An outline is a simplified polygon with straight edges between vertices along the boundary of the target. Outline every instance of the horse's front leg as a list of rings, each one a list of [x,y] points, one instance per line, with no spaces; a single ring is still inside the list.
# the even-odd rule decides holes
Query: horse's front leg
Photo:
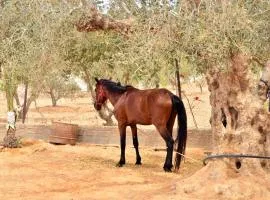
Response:
[[[137,129],[136,125],[132,125],[131,128],[132,133],[133,143],[136,153],[136,163],[134,164],[138,165],[141,165],[141,157],[139,153],[139,144],[137,134]]]
[[[125,163],[125,155],[126,139],[126,126],[124,125],[118,125],[119,127],[120,139],[121,153],[120,160],[117,165],[118,167],[122,167]]]

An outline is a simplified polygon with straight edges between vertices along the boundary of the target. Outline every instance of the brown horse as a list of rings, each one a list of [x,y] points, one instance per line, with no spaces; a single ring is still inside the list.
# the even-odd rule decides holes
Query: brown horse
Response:
[[[175,161],[175,169],[178,171],[182,157],[185,152],[187,136],[187,121],[185,108],[183,102],[175,95],[166,89],[152,89],[142,90],[135,88],[132,86],[123,86],[119,83],[104,79],[98,80],[96,77],[96,92],[95,109],[100,110],[102,106],[106,101],[108,99],[114,107],[114,115],[118,122],[118,126],[120,134],[121,152],[120,162],[116,165],[120,167],[125,164],[126,129],[127,125],[131,127],[133,139],[133,144],[136,151],[136,164],[141,165],[141,159],[138,148],[137,128],[136,124],[149,125],[153,124],[155,126],[166,143],[167,149],[167,156],[163,167],[165,171],[170,172],[173,166],[172,161],[174,142],[172,135],[173,127],[176,116],[178,113],[178,123],[179,127],[177,139],[178,146],[177,147],[177,153]]]

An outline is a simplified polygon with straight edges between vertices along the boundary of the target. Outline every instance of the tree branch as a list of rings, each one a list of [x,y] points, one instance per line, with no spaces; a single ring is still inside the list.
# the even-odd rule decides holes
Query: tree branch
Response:
[[[120,33],[125,35],[129,32],[131,25],[127,22],[122,21],[118,20],[115,20],[98,12],[98,11],[93,5],[90,10],[90,14],[86,16],[82,16],[79,20],[75,25],[76,26],[78,31],[81,32],[89,32],[103,30],[112,30]]]

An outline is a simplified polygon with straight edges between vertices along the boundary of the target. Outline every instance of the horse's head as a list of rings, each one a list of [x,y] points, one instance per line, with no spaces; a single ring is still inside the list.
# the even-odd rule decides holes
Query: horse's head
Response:
[[[104,89],[104,86],[103,86],[101,81],[96,78],[95,77],[96,82],[96,86],[95,90],[96,96],[94,104],[95,109],[97,110],[101,110],[102,105],[106,102],[107,98],[106,93]]]

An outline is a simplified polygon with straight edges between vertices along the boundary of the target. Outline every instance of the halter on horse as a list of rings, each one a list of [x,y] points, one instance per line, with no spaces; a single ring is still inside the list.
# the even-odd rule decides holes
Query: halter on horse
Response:
[[[94,107],[98,110],[100,110],[102,106],[108,99],[114,107],[114,115],[118,122],[118,126],[120,135],[121,151],[120,161],[118,162],[117,166],[122,167],[125,163],[126,130],[127,126],[131,127],[133,142],[136,152],[136,164],[141,165],[141,158],[138,147],[139,146],[137,134],[137,124],[145,125],[149,125],[153,124],[155,126],[166,143],[167,149],[167,153],[164,165],[164,170],[170,172],[173,166],[172,161],[174,141],[172,136],[173,126],[177,114],[178,116],[178,122],[179,128],[177,137],[178,141],[177,153],[175,161],[175,167],[176,171],[179,169],[182,157],[185,152],[187,137],[187,120],[185,108],[183,102],[176,96],[166,89],[156,89],[140,90],[131,86],[123,86],[110,80],[102,79],[98,80],[96,77],[96,90],[95,88],[96,96]]]

